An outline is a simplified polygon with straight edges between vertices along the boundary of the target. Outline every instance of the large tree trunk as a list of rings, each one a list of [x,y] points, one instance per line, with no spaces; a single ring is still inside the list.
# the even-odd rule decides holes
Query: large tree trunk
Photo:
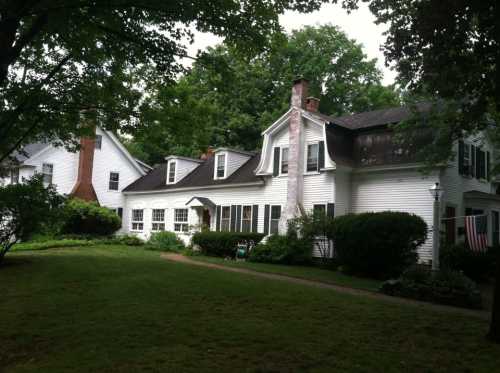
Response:
[[[500,255],[497,255],[496,272],[496,276],[494,290],[494,298],[491,316],[491,322],[490,329],[488,334],[488,338],[496,343],[500,343]]]

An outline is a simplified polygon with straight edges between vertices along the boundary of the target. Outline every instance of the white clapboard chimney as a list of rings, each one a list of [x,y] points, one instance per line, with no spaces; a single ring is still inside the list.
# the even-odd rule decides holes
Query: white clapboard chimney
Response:
[[[302,207],[303,193],[304,153],[304,144],[302,110],[305,109],[309,83],[306,79],[301,78],[294,81],[292,89],[291,104],[292,109],[289,122],[289,142],[288,165],[287,188],[287,196],[286,205],[280,221],[280,233],[285,233],[287,228],[287,221],[298,216]]]

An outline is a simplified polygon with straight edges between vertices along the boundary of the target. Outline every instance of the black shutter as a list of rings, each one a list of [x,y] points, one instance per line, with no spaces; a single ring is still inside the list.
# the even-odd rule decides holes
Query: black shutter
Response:
[[[485,177],[485,153],[477,148],[478,153],[477,154],[477,159],[478,169],[476,173],[477,174],[477,178],[482,179],[486,178]]]
[[[488,150],[486,153],[486,179],[489,180],[490,180],[490,153]]]
[[[240,232],[241,230],[241,219],[242,207],[241,205],[237,205],[236,212],[236,226],[235,230],[236,232]]]
[[[461,139],[458,144],[458,166],[459,174],[464,175],[464,143]]]
[[[231,232],[235,232],[236,228],[236,205],[231,205],[231,215],[230,226],[230,230]]]
[[[327,216],[333,218],[334,216],[334,210],[335,204],[333,203],[328,203],[327,206]]]
[[[258,210],[259,206],[257,205],[253,205],[252,212],[252,232],[257,233],[258,231]]]
[[[221,206],[216,206],[216,231],[220,231],[221,213]]]
[[[264,234],[267,235],[269,234],[269,221],[270,205],[265,205],[264,214]]]
[[[280,147],[274,147],[273,167],[273,176],[278,176],[279,174],[280,162]]]
[[[318,171],[319,171],[325,167],[325,145],[324,141],[320,141],[318,145],[319,145],[318,152]]]
[[[476,169],[476,150],[477,148],[475,146],[471,145],[470,148],[470,161],[469,170],[468,174],[473,177],[477,176]]]

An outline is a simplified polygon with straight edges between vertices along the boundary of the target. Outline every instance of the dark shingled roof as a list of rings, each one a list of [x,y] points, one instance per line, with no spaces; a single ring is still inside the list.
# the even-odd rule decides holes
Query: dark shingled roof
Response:
[[[166,184],[167,167],[166,163],[161,164],[155,168],[148,174],[137,180],[128,186],[122,191],[126,192],[157,191],[184,188],[237,184],[264,181],[261,177],[255,175],[254,171],[259,163],[260,157],[260,153],[253,156],[243,165],[227,178],[222,180],[214,180],[214,156],[211,156],[181,180],[174,184]]]
[[[22,149],[13,153],[12,154],[12,158],[16,160],[17,162],[21,163],[40,151],[49,145],[48,143],[40,142],[36,142],[38,143],[33,143],[25,145]]]

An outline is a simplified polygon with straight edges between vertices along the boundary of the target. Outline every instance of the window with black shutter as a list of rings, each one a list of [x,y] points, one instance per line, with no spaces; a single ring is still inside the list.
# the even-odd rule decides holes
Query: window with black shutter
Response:
[[[279,175],[280,163],[280,147],[274,147],[273,164],[273,176],[277,176]]]
[[[257,233],[258,231],[258,216],[259,206],[257,205],[253,205],[252,212],[252,232]]]

